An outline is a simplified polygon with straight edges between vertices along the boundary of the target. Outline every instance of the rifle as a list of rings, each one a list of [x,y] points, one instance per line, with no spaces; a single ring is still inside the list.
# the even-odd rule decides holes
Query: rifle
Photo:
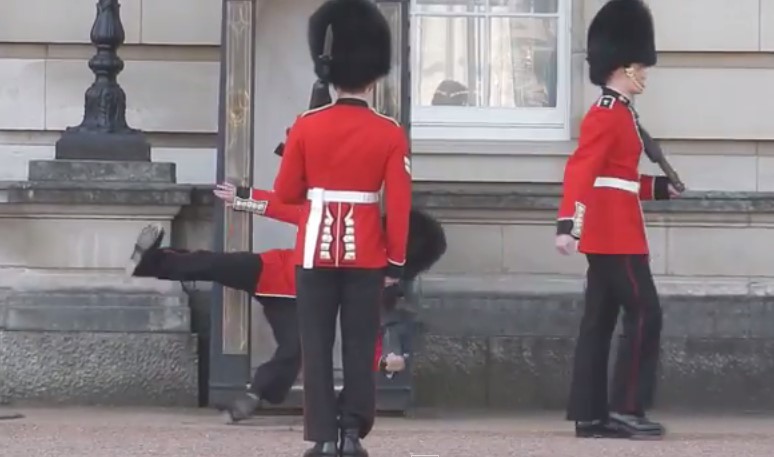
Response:
[[[638,128],[643,144],[644,152],[652,162],[658,164],[674,188],[681,193],[685,191],[686,187],[675,170],[668,161],[661,147],[638,122]]]
[[[323,52],[315,62],[316,72],[320,77],[313,83],[308,110],[313,110],[332,103],[328,79],[330,75],[330,70],[332,59],[332,42],[333,40],[332,27],[329,25],[326,31]],[[275,155],[282,157],[284,150],[284,142],[281,142],[274,150]],[[287,128],[286,134],[290,131]]]

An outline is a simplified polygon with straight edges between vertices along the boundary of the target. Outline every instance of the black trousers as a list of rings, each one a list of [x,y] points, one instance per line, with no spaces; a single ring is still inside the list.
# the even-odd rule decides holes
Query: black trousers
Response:
[[[209,281],[218,283],[224,286],[254,294],[263,266],[260,256],[247,252],[224,253],[207,251],[189,251],[174,249],[160,249],[147,252],[138,268],[137,275],[177,281]],[[298,376],[301,364],[301,354],[296,303],[293,298],[270,297],[258,297],[259,302],[263,305],[263,312],[272,330],[277,346],[273,356],[255,370],[250,391],[270,403],[278,404],[284,401]]]
[[[384,287],[384,269],[309,269],[297,268],[297,302],[302,344],[304,393],[304,433],[306,441],[321,442],[337,441],[339,428],[358,430],[360,437],[365,437],[373,426],[375,415],[375,373],[373,367],[375,344],[379,327],[381,298]],[[344,387],[337,401],[334,389],[333,356],[332,352],[336,335],[336,317],[340,314]]]
[[[584,314],[582,320],[575,353],[573,376],[567,415],[568,420],[580,421],[605,420],[611,411],[626,414],[643,415],[648,408],[652,406],[656,384],[662,322],[662,312],[647,255],[593,255],[587,255],[588,264]],[[622,338],[620,342],[612,383],[611,395],[608,399],[608,364],[611,342],[621,305],[624,309]]]

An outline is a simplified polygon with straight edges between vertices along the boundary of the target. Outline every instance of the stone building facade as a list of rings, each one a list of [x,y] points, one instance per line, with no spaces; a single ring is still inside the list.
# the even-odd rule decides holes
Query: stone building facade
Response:
[[[412,76],[417,82],[414,94],[413,163],[417,203],[443,218],[449,239],[449,253],[421,283],[421,312],[427,329],[417,367],[417,401],[423,405],[538,407],[561,407],[565,392],[585,270],[583,257],[561,258],[553,252],[553,222],[564,161],[575,145],[579,121],[598,93],[587,81],[584,60],[585,27],[604,0],[482,2],[486,7],[471,10],[463,0],[412,1]],[[643,122],[660,142],[691,191],[682,201],[647,205],[653,271],[664,297],[665,329],[662,400],[668,404],[755,408],[774,407],[774,392],[766,381],[774,372],[774,327],[770,295],[774,287],[774,245],[770,241],[774,220],[774,131],[771,80],[774,63],[774,0],[649,0],[656,21],[659,65],[650,72],[648,91],[636,101]],[[176,163],[177,187],[212,185],[216,175],[220,72],[221,2],[214,0],[123,0],[121,12],[127,40],[120,53],[127,65],[119,79],[128,96],[128,123],[147,132],[155,161]],[[94,51],[89,42],[95,0],[6,0],[0,9],[0,180],[31,181],[29,161],[54,158],[54,145],[63,129],[81,121],[84,91],[93,78],[86,64]],[[257,0],[254,105],[254,183],[269,187],[278,162],[270,153],[297,112],[304,110],[313,78],[305,45],[305,19],[320,0]],[[209,246],[207,199],[190,199],[167,204],[174,243],[189,246]],[[151,197],[147,211],[135,214],[136,222],[105,242],[103,250],[73,267],[100,268],[107,277],[115,271],[131,232],[154,213]],[[0,244],[0,265],[8,278],[26,277],[36,271],[68,270],[67,257],[54,264],[36,260],[54,253],[19,254]],[[466,107],[438,111],[430,99],[440,78],[462,80],[472,93]],[[279,224],[255,220],[253,242],[255,250],[292,243],[292,232]],[[549,55],[554,69],[517,87],[515,70],[503,69],[516,62],[517,49],[535,63]],[[460,36],[489,43],[457,54],[448,47],[466,45]],[[487,76],[483,84],[462,67],[472,58]],[[31,227],[33,216],[16,214],[12,231]],[[147,285],[157,295],[186,298],[184,292]],[[475,26],[447,25],[438,19],[455,15]],[[492,25],[524,16],[529,16],[524,26]],[[15,279],[0,282],[5,291],[17,288]],[[502,45],[528,37],[531,46]],[[518,91],[529,101],[513,102]],[[643,162],[643,169],[656,172],[654,165]],[[24,242],[36,243],[29,231]],[[256,343],[267,337],[256,331]]]

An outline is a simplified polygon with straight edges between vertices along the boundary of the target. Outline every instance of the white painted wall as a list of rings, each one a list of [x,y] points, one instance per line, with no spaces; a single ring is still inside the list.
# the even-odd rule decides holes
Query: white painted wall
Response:
[[[272,153],[279,142],[284,141],[286,129],[294,122],[296,116],[307,109],[312,85],[315,79],[307,45],[306,30],[308,18],[323,0],[263,0],[258,13],[255,74],[255,130],[254,183],[256,187],[272,188],[280,160]],[[254,249],[260,250],[282,246],[292,246],[295,241],[295,228],[283,223],[257,218],[254,225]]]

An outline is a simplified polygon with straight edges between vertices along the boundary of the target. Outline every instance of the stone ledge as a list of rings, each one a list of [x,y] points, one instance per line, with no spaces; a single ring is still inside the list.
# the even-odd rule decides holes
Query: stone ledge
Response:
[[[0,182],[0,204],[51,204],[74,205],[120,205],[143,206],[184,206],[191,202],[192,186],[185,185],[158,183],[104,182],[79,182],[57,181],[22,182],[7,182]]]
[[[182,288],[180,283],[171,281],[161,281],[150,278],[136,278],[127,276],[123,270],[117,270],[112,273],[72,270],[49,269],[13,268],[0,268],[0,289],[6,289],[19,292],[46,291],[53,290],[61,292],[88,290],[96,294],[108,292],[118,293],[122,292],[131,293],[157,294],[178,296],[182,294]]]
[[[30,160],[29,165],[29,181],[34,182],[46,181],[50,182],[63,181],[109,182],[160,183],[174,184],[176,180],[176,164],[170,163],[133,161],[135,162],[119,161],[51,160]]]
[[[414,185],[413,200],[415,206],[428,209],[493,210],[557,210],[562,187],[558,184],[540,184],[526,183],[504,184],[480,184],[417,182]],[[729,213],[750,212],[774,212],[774,192],[694,192],[688,191],[681,198],[670,201],[658,201],[644,202],[644,209],[648,212],[678,213],[689,212],[725,212]],[[213,186],[193,186],[191,205],[200,206],[211,206],[215,203],[211,193]]]
[[[429,209],[482,210],[557,210],[561,192],[561,186],[557,184],[498,184],[492,185],[433,183],[416,183],[414,193],[414,205]],[[718,212],[735,213],[765,213],[774,212],[774,192],[692,192],[688,191],[681,198],[670,201],[657,201],[643,202],[645,212],[674,213]]]
[[[497,297],[502,296],[554,294],[576,294],[583,290],[586,276],[574,275],[544,274],[519,274],[515,273],[493,274],[453,274],[431,273],[421,276],[417,286],[423,295],[435,295],[440,294],[462,296],[468,295]],[[763,297],[774,296],[774,278],[769,277],[725,276],[690,276],[656,275],[654,279],[658,289],[660,296],[688,296],[703,297],[708,296]]]
[[[214,206],[216,199],[212,192],[215,187],[214,185],[197,185],[192,187],[190,206],[207,207]]]
[[[156,406],[197,406],[197,372],[196,337],[189,334],[109,333],[77,332],[28,332],[0,331],[0,384],[0,397],[16,402],[31,403],[89,405]]]
[[[191,333],[191,317],[186,297],[182,294],[175,296],[141,293],[122,293],[114,291],[85,290],[79,291],[0,292],[0,328],[22,331],[100,332],[181,333]]]

